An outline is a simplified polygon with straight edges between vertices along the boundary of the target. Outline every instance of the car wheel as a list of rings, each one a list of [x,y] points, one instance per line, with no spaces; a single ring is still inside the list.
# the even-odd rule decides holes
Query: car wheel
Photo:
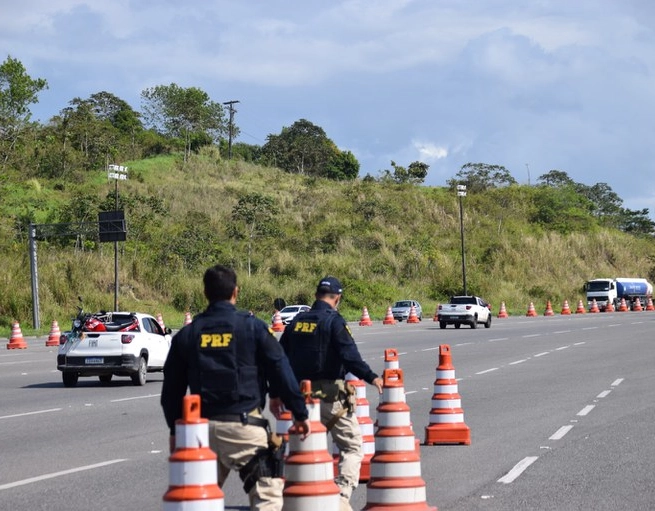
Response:
[[[472,329],[476,329],[478,325],[478,318],[479,317],[475,316],[474,317],[470,326],[471,326]]]
[[[447,325],[447,323],[442,321],[439,324],[440,329],[445,329]]]
[[[131,377],[133,384],[137,386],[141,386],[145,385],[147,378],[147,364],[146,359],[142,356],[139,360],[138,372],[132,374]]]
[[[484,324],[485,328],[489,328],[491,327],[492,315],[490,314],[489,313],[486,322]]]
[[[110,373],[111,374],[107,374],[99,375],[99,381],[103,383],[108,383],[112,380],[112,376],[114,376]]]
[[[63,371],[62,376],[63,383],[65,387],[75,387],[78,381],[79,375],[77,372],[64,372]]]
[[[461,327],[461,323],[455,323],[454,326],[457,330],[458,329]]]

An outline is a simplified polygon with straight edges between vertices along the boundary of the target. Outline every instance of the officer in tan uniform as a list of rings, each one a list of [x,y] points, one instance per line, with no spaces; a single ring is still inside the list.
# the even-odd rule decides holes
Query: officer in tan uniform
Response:
[[[347,372],[375,386],[381,394],[383,382],[362,358],[345,320],[337,311],[343,292],[342,285],[336,277],[326,276],[318,284],[313,305],[310,311],[298,314],[286,328],[280,339],[298,381],[311,380],[313,395],[321,399],[321,421],[331,433],[333,441],[340,449],[339,474],[335,480],[340,489],[342,511],[351,510],[349,500],[359,481],[360,469],[363,457],[362,436],[355,412],[356,397],[354,388],[343,380]],[[277,417],[281,412],[282,404],[275,394],[271,391],[270,410]]]
[[[208,269],[204,275],[204,291],[210,306],[174,336],[164,368],[164,379],[160,401],[171,433],[171,446],[174,446],[175,421],[182,416],[182,403],[188,387],[192,394],[199,394],[201,398],[201,415],[209,420],[210,447],[218,456],[218,483],[222,486],[231,470],[238,470],[245,490],[249,497],[251,510],[281,511],[284,485],[282,469],[284,449],[272,436],[267,420],[262,417],[267,391],[274,392],[294,415],[294,424],[304,439],[311,432],[307,409],[297,381],[291,369],[288,359],[273,333],[264,322],[244,311],[238,311],[235,306],[238,294],[236,275],[232,269],[218,265]]]

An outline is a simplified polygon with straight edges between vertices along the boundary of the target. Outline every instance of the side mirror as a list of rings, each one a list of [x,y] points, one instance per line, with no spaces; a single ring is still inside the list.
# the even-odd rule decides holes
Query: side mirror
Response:
[[[172,334],[172,331],[170,327],[166,327],[164,331],[165,331],[165,334],[170,335]]]

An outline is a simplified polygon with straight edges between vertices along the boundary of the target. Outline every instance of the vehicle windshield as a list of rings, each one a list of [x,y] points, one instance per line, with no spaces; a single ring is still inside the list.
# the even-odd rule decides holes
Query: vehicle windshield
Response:
[[[591,281],[587,283],[587,290],[591,292],[606,291],[610,289],[608,281]]]
[[[287,306],[280,311],[282,313],[286,313],[297,312],[301,309],[300,308],[299,306]]]
[[[467,296],[456,296],[451,298],[451,303],[454,304],[476,304],[476,302],[475,297]]]
[[[399,301],[395,303],[394,307],[398,308],[405,307],[411,307],[411,302],[409,301]]]

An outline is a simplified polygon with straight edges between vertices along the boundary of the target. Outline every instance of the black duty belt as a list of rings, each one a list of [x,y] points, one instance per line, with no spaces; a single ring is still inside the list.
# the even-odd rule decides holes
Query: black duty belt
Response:
[[[220,414],[209,417],[209,420],[225,422],[238,422],[244,425],[250,425],[259,426],[264,428],[268,428],[268,420],[264,418],[253,416],[245,412],[240,414]]]

